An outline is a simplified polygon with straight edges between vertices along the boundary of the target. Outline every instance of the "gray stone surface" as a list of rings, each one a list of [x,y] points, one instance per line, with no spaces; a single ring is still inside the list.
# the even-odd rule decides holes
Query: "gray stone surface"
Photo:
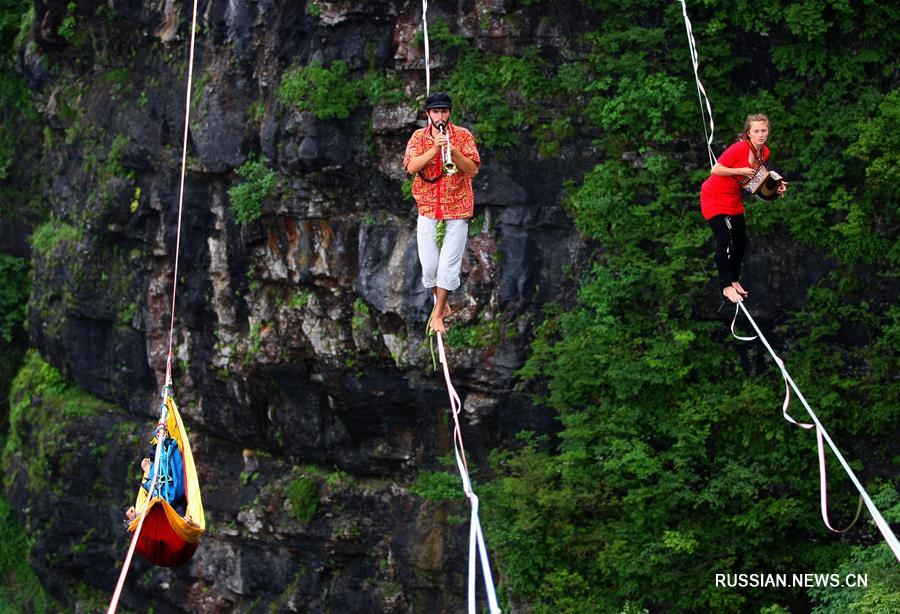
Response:
[[[111,407],[85,421],[62,422],[56,435],[64,442],[80,441],[86,431],[116,434],[101,453],[72,452],[78,475],[49,491],[31,483],[25,458],[11,457],[7,496],[33,540],[32,558],[43,583],[67,606],[80,582],[108,594],[127,543],[119,518],[134,496],[136,467],[147,448],[165,372],[176,239],[180,241],[173,355],[174,388],[194,446],[209,529],[191,563],[173,571],[136,562],[123,596],[123,607],[156,611],[447,612],[464,609],[467,528],[447,520],[465,507],[430,503],[408,492],[420,469],[438,469],[437,458],[450,452],[446,389],[433,369],[424,330],[432,295],[421,283],[415,240],[415,206],[402,193],[404,146],[421,118],[422,57],[412,42],[420,21],[415,2],[318,2],[320,15],[289,1],[210,3],[200,19],[181,235],[176,234],[189,4],[177,2],[113,3],[114,19],[88,21],[92,45],[72,45],[55,34],[67,2],[54,0],[37,5],[36,25],[20,56],[20,65],[55,146],[29,152],[44,181],[41,196],[52,216],[77,228],[80,236],[34,258],[35,289],[29,313],[30,343],[69,377]],[[526,148],[512,157],[482,147],[483,169],[476,181],[479,233],[470,236],[450,324],[490,343],[448,347],[455,384],[465,399],[464,434],[473,461],[486,471],[490,449],[513,443],[518,430],[553,431],[553,416],[513,387],[544,302],[571,297],[572,281],[561,272],[584,248],[559,202],[562,180],[593,166],[592,149],[584,142],[564,161],[542,161]],[[400,80],[409,102],[360,105],[347,119],[322,119],[294,108],[276,95],[282,76],[290,67],[345,60],[356,79],[372,68]],[[253,154],[278,174],[276,195],[263,200],[261,219],[239,226],[227,191],[240,180],[234,171]],[[491,45],[529,44],[536,24],[504,25],[502,7],[492,11]],[[312,479],[320,491],[311,521],[298,521],[288,493],[293,480]],[[22,218],[0,222],[6,252],[28,253],[17,237],[46,219]],[[478,15],[456,5],[440,9],[469,36]],[[577,32],[572,24],[542,31],[543,38]],[[27,422],[26,444],[39,445],[37,423]],[[115,68],[127,72],[125,82],[103,77]],[[97,485],[97,493],[85,495],[84,484]]]

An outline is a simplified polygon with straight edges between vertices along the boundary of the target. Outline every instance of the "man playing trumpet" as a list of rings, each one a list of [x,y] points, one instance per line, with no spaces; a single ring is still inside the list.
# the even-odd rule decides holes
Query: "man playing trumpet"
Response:
[[[417,237],[418,251],[423,273],[423,286],[432,289],[435,305],[431,320],[431,330],[444,334],[446,330],[443,319],[450,313],[447,305],[449,293],[459,287],[461,262],[467,239],[468,221],[474,210],[474,196],[471,179],[479,172],[480,158],[473,135],[467,129],[449,123],[452,105],[450,96],[444,92],[429,95],[425,102],[427,125],[413,133],[407,144],[403,165],[410,174],[415,175],[411,191],[418,205]],[[438,225],[442,222],[444,227],[442,244],[438,245]]]

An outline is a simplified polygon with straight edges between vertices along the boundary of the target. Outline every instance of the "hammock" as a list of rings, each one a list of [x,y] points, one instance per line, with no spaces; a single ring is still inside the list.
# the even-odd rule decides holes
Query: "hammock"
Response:
[[[159,460],[151,467],[151,484],[143,484],[139,488],[135,505],[137,511],[143,510],[143,525],[134,550],[144,558],[155,565],[170,567],[182,565],[191,558],[205,529],[205,520],[197,474],[188,439],[174,400],[167,396],[165,402],[166,418],[165,427],[175,446],[169,454],[161,453]],[[186,502],[186,510],[183,518],[172,505],[181,498],[180,488],[175,485],[183,485],[183,495]],[[138,513],[129,525],[129,531],[136,531],[142,515]],[[157,481],[152,500],[148,491],[152,483],[152,477]],[[181,475],[176,474],[180,464]]]
[[[198,0],[193,0],[186,92],[180,180],[178,195],[178,210],[169,333],[165,380],[162,395],[164,400],[160,405],[160,417],[157,429],[157,444],[149,486],[141,484],[135,506],[137,513],[128,528],[134,534],[107,612],[112,614],[116,611],[135,550],[144,558],[155,565],[172,567],[184,564],[193,556],[205,527],[205,520],[195,466],[186,433],[171,392],[174,330],[176,314],[176,302],[189,128]],[[165,498],[168,482],[176,480],[171,468],[174,454],[165,454],[166,463],[161,463],[166,434],[174,441],[184,463],[180,471],[186,502],[185,517],[180,516]],[[162,482],[162,490],[157,487],[157,482]]]

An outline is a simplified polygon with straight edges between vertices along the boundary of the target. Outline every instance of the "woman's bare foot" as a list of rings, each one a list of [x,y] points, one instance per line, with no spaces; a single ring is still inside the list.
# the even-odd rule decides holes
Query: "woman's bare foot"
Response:
[[[732,287],[736,290],[738,294],[745,298],[749,295],[748,291],[744,289],[740,282],[732,282]]]
[[[729,286],[724,288],[722,292],[726,299],[727,299],[733,303],[737,303],[743,300],[741,296],[733,286]]]

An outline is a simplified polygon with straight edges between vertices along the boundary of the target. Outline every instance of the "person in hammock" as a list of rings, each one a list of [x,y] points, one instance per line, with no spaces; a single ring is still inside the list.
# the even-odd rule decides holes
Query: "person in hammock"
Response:
[[[177,444],[174,439],[165,436],[163,444],[163,453],[160,461],[165,464],[165,469],[157,485],[157,494],[163,497],[180,516],[184,517],[186,511],[186,499],[184,479],[184,467],[183,458]],[[149,491],[155,472],[155,468],[149,457],[141,460],[143,476],[141,480],[143,489]],[[125,512],[126,525],[132,522],[137,513],[133,505]],[[155,457],[155,445],[150,451]],[[190,524],[190,518],[186,517]]]
[[[431,330],[446,334],[444,319],[449,315],[448,294],[459,287],[462,256],[467,242],[468,222],[474,211],[474,196],[471,179],[479,172],[480,158],[473,135],[466,129],[449,122],[453,103],[447,93],[436,93],[427,97],[425,104],[427,125],[413,133],[408,142],[403,161],[404,168],[413,176],[412,193],[418,207],[417,236],[418,253],[422,268],[422,280],[424,287],[432,289],[435,301],[431,319]],[[448,173],[442,159],[442,150],[445,146],[449,151],[449,155],[458,172]],[[439,222],[444,224],[443,242],[439,248],[437,242]]]
[[[708,223],[716,240],[715,260],[719,278],[719,285],[725,298],[734,303],[741,301],[750,294],[740,283],[741,266],[747,242],[743,205],[741,199],[743,193],[742,186],[769,157],[769,149],[765,144],[770,134],[771,124],[767,116],[761,114],[747,115],[742,133],[738,137],[738,141],[725,150],[712,169],[710,176],[702,185],[700,199],[702,215]],[[788,186],[787,182],[781,182],[777,188],[777,196],[783,196]]]

